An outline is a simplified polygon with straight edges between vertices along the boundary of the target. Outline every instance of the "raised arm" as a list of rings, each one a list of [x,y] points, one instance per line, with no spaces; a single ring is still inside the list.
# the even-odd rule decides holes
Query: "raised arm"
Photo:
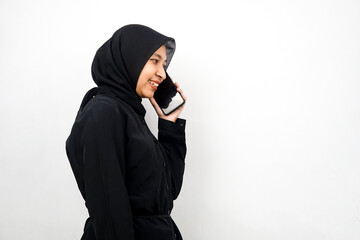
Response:
[[[161,118],[159,118],[158,127],[159,130],[158,135],[158,139],[161,144],[165,147],[169,160],[171,171],[172,193],[174,201],[179,194],[181,189],[182,184],[185,165],[186,146],[185,137],[185,125],[186,121],[183,119],[177,118],[176,122],[169,121]]]

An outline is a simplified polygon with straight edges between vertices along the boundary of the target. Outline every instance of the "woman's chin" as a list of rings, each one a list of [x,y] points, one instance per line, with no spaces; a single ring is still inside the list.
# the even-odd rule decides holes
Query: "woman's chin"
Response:
[[[153,97],[154,96],[154,92],[150,92],[146,94],[145,94],[144,98],[148,98],[149,99]]]

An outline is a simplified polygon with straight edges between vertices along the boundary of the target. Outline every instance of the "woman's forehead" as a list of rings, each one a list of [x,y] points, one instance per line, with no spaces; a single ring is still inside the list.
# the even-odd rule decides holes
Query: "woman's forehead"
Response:
[[[166,61],[167,54],[165,45],[162,45],[161,47],[154,52],[152,56],[158,57],[161,61],[162,60]]]

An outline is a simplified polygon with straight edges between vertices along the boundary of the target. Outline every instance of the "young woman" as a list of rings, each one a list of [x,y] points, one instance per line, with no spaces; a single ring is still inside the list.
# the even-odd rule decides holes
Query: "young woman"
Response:
[[[186,149],[185,140],[185,120],[178,118],[185,105],[167,116],[163,114],[153,97],[157,87],[165,78],[167,69],[175,50],[175,40],[161,34],[146,26],[133,24],[124,26],[115,32],[111,38],[102,45],[95,55],[92,66],[92,77],[97,86],[87,92],[82,102],[70,134],[66,142],[66,151],[79,188],[90,216],[86,221],[82,239],[108,240],[112,239],[127,240],[159,240],[182,239],[180,232],[170,216],[173,204],[181,189],[184,170]],[[143,98],[149,98],[158,116],[158,138],[154,137],[144,120],[145,110],[141,102]],[[176,84],[178,90],[186,100],[178,84]]]

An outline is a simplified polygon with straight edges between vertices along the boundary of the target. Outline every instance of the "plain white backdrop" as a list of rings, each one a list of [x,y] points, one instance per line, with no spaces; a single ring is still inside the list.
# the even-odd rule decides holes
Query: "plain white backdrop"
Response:
[[[189,100],[181,116],[187,119],[187,138],[188,150],[183,188],[172,214],[186,240],[217,240],[221,239],[266,240],[308,239],[313,240],[355,240],[360,238],[360,2],[355,0],[249,1],[81,1],[1,0],[0,5],[0,73],[1,88],[0,103],[1,110],[0,131],[0,240],[80,239],[87,213],[65,153],[65,142],[85,92],[95,85],[91,77],[90,66],[96,51],[119,27],[131,23],[143,24],[176,39],[177,49],[168,70],[173,79],[179,82]],[[156,134],[157,117],[146,99],[144,103],[150,128]]]

